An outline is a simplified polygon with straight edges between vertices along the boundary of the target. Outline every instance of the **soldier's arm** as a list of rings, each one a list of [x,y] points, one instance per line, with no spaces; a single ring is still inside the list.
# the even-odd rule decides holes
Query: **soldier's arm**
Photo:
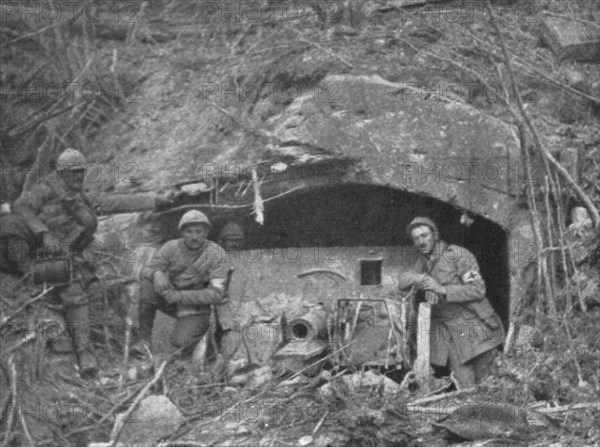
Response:
[[[21,196],[17,199],[13,205],[13,211],[23,217],[27,226],[36,236],[40,237],[45,233],[49,232],[49,230],[45,223],[38,218],[37,214],[44,204],[48,199],[50,195],[50,191],[42,184],[36,184],[28,191],[23,192]]]
[[[478,301],[485,298],[486,289],[484,281],[480,274],[479,267],[474,255],[464,248],[454,247],[457,251],[455,264],[456,268],[456,273],[460,280],[460,284],[451,284],[445,285],[446,291],[446,302],[467,302]]]
[[[148,279],[152,281],[154,275],[157,271],[166,272],[167,271],[173,257],[175,240],[167,242],[156,251],[150,261],[142,269],[140,273],[140,279]]]
[[[151,211],[156,209],[156,204],[159,196],[153,192],[149,193],[115,194],[89,194],[89,200],[93,203],[95,211],[97,215],[106,215],[130,212]]]
[[[207,288],[200,290],[188,290],[180,291],[181,294],[177,301],[179,304],[188,305],[196,305],[201,306],[221,303],[225,297],[225,286],[227,275],[227,266],[225,260],[225,253],[219,246],[218,250],[211,254],[211,265],[209,277],[209,284]]]
[[[198,290],[191,290],[179,291],[180,295],[177,300],[178,304],[194,306],[207,306],[213,304],[219,304],[223,298],[223,290],[210,285],[206,289]]]
[[[418,283],[423,274],[421,262],[418,259],[411,268],[403,271],[399,274],[398,279],[398,288],[401,290],[406,290]]]

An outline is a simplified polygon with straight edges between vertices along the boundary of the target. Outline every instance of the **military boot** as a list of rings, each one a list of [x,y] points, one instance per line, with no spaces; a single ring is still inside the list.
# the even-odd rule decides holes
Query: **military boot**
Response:
[[[97,361],[95,357],[89,350],[86,348],[76,353],[79,369],[79,373],[81,378],[85,380],[95,378],[98,372],[98,366]]]

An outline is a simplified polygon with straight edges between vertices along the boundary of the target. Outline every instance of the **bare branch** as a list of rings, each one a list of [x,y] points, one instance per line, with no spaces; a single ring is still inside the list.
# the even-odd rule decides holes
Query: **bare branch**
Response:
[[[559,163],[545,147],[542,143],[537,130],[523,104],[520,94],[518,94],[516,78],[512,66],[511,60],[509,55],[500,29],[497,23],[489,0],[487,0],[486,7],[490,16],[490,22],[496,33],[500,44],[509,76],[516,93],[515,97],[518,108],[522,118],[533,139],[535,146],[541,154],[545,165],[551,164],[559,172],[561,176],[573,189],[578,197],[584,204],[590,213],[593,223],[596,228],[600,227],[600,214],[592,201],[589,197],[579,186],[564,167]]]

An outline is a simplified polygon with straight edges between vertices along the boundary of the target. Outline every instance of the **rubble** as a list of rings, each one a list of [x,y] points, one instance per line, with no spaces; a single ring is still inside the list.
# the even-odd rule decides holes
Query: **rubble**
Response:
[[[362,388],[380,387],[384,395],[392,395],[401,391],[401,386],[392,380],[384,376],[378,375],[371,371],[360,372],[349,375],[343,376],[340,379],[349,387],[352,392]],[[321,395],[325,397],[331,397],[333,394],[332,389],[333,383],[327,383],[320,388]]]
[[[120,436],[119,441],[127,445],[131,443],[137,443],[140,445],[151,445],[155,440],[163,435],[168,431],[174,430],[184,419],[177,406],[168,398],[164,395],[150,395],[141,401],[139,407],[126,422]],[[117,415],[115,422],[116,424],[122,413]]]
[[[279,383],[278,387],[284,388],[282,387],[292,387],[294,386],[306,384],[308,382],[308,378],[301,374],[292,379],[285,380]]]
[[[526,412],[521,408],[506,404],[474,403],[462,406],[451,413],[432,424],[436,428],[444,429],[464,440],[482,440],[494,438],[509,439],[517,439],[527,431],[527,424]]]
[[[566,59],[578,61],[600,61],[600,28],[597,24],[570,19],[566,17],[561,17],[552,16],[543,18],[541,29],[543,39],[561,61]]]
[[[259,388],[260,387],[273,379],[273,373],[270,366],[263,366],[246,373],[233,376],[230,381],[233,384],[239,385],[243,385],[251,389]]]

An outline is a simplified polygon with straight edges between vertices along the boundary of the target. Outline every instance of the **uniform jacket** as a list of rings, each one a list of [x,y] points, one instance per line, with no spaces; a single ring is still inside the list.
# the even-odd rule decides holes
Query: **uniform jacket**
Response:
[[[504,336],[503,329],[499,318],[486,297],[486,288],[474,255],[465,248],[454,245],[448,245],[438,240],[430,257],[420,256],[413,267],[414,273],[427,273],[447,288],[447,294],[440,303],[432,306],[431,347],[430,359],[432,364],[442,366],[447,364],[449,350],[454,349],[460,361],[464,363],[485,352],[502,344]],[[399,288],[404,289],[412,285],[409,275],[401,274],[399,280]]]
[[[131,212],[131,195],[125,200],[117,195],[93,195],[88,197],[83,191],[70,191],[61,179],[57,177],[51,180],[47,179],[35,184],[14,203],[12,208],[15,215],[18,215],[37,244],[41,242],[43,233],[49,232],[63,243],[69,246],[69,250],[75,254],[81,253],[86,246],[93,240],[93,235],[97,227],[97,214],[117,213],[123,211]],[[138,202],[139,208],[154,209],[154,198],[140,195]]]
[[[220,246],[213,242],[207,240],[201,248],[195,251],[189,250],[182,239],[176,239],[167,242],[157,251],[147,265],[142,269],[141,277],[152,281],[155,271],[161,271],[167,273],[173,287],[181,292],[181,298],[177,301],[178,307],[178,317],[196,314],[209,313],[211,304],[216,306],[221,325],[226,329],[229,324],[230,305],[223,293],[227,276],[226,253]]]

